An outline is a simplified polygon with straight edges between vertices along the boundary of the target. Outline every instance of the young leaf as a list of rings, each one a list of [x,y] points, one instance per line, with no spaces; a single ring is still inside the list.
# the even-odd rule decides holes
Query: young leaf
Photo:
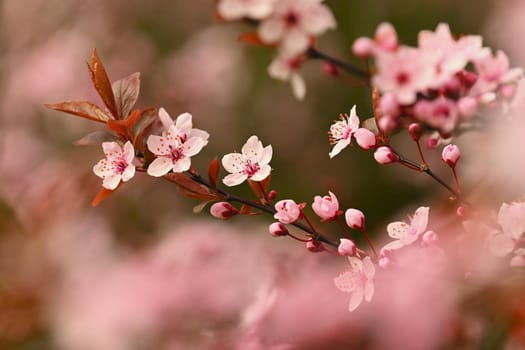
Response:
[[[103,187],[92,201],[92,206],[95,207],[99,205],[103,200],[111,194],[114,191],[104,188]]]
[[[135,142],[134,141],[135,146],[140,148],[144,143],[143,141],[144,137],[144,133],[148,131],[150,127],[157,118],[157,110],[154,108],[149,108],[142,111],[141,115],[138,121],[134,124],[132,133],[134,138]]]
[[[74,115],[100,122],[104,123],[113,118],[96,105],[88,101],[66,101],[58,103],[50,104],[44,104],[44,106],[50,109],[55,110]]]
[[[96,89],[105,105],[114,117],[113,119],[121,119],[117,109],[115,99],[110,81],[105,69],[97,54],[96,48],[95,48],[91,59],[91,63],[88,63],[88,68],[90,72],[91,78],[95,88]]]
[[[102,142],[113,141],[117,141],[121,139],[118,136],[113,133],[106,131],[95,131],[73,142],[75,143],[72,144],[79,146],[84,146],[88,145],[101,144]]]
[[[115,81],[112,85],[112,90],[115,97],[117,112],[120,117],[119,119],[124,119],[128,116],[136,102],[138,98],[140,89],[140,73],[136,72],[122,79]]]
[[[217,188],[218,175],[219,176],[220,165],[219,161],[217,157],[215,157],[210,163],[208,167],[208,177],[209,181],[212,186],[213,190]]]

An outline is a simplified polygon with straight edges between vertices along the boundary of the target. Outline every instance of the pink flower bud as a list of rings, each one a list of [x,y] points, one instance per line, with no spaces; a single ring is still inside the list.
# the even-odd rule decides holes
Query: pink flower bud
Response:
[[[343,256],[355,256],[357,251],[356,245],[355,244],[352,240],[342,238],[344,239],[340,239],[340,244],[338,248],[338,253]]]
[[[442,154],[442,160],[451,167],[454,167],[459,159],[460,159],[460,151],[458,147],[454,144],[450,144],[445,147],[444,148]]]
[[[392,93],[386,93],[386,94],[382,96],[379,102],[379,107],[383,115],[390,115],[394,116],[398,115],[400,111],[400,107],[394,94]]]
[[[438,146],[440,137],[436,134],[437,135],[429,136],[425,141],[425,145],[427,149],[434,149]]]
[[[354,136],[358,145],[364,150],[367,150],[375,146],[376,142],[376,138],[374,133],[371,131],[365,128],[360,128],[355,131]]]
[[[324,73],[330,76],[337,77],[340,75],[340,71],[338,67],[334,64],[330,62],[324,62],[322,65],[322,69]]]
[[[306,204],[304,203],[297,204],[294,200],[284,200],[278,201],[275,205],[276,215],[275,213],[274,218],[285,224],[289,224],[294,222],[299,219],[302,215],[302,210]]]
[[[321,242],[313,240],[308,240],[306,243],[306,248],[311,252],[321,252],[325,250],[325,248],[323,244]]]
[[[386,114],[381,117],[378,122],[378,128],[383,132],[387,134],[391,133],[397,128],[398,124],[398,119],[395,117],[391,115]]]
[[[463,217],[465,214],[465,207],[461,206],[459,206],[456,211],[457,216],[459,217]]]
[[[210,211],[211,215],[217,218],[224,220],[226,220],[233,216],[237,215],[240,211],[228,202],[218,202],[216,203],[215,203],[211,206]]]
[[[408,128],[408,132],[413,140],[418,142],[421,137],[423,130],[421,124],[417,123],[411,123]]]
[[[382,164],[389,164],[397,161],[399,159],[398,158],[392,151],[388,146],[381,146],[375,151],[374,156],[375,160],[379,163]]]
[[[267,199],[271,201],[275,199],[277,196],[277,191],[273,190],[269,191],[269,192],[267,196]]]
[[[346,209],[345,216],[346,222],[349,227],[353,229],[357,229],[360,230],[364,229],[365,220],[365,216],[364,215],[360,210],[350,208],[352,209]]]
[[[379,266],[384,269],[388,269],[392,264],[391,260],[388,257],[384,256],[383,256],[379,259],[378,264]]]
[[[278,222],[274,222],[269,226],[269,230],[270,234],[276,237],[281,236],[285,236],[289,234],[289,232],[288,230],[282,223]]]
[[[321,218],[321,221],[331,220],[336,218],[340,214],[339,207],[338,199],[333,193],[329,191],[329,196],[315,196],[312,206],[313,211]]]
[[[507,84],[509,85],[505,85],[500,88],[500,95],[507,99],[511,99],[515,96],[517,88],[516,89],[516,85],[512,84]]]
[[[464,70],[462,76],[461,75],[462,83],[469,89],[475,84],[478,78],[477,74],[476,73]]]
[[[396,49],[398,45],[398,39],[396,31],[394,27],[390,23],[382,22],[378,27],[376,31],[374,39],[379,46],[385,50],[392,51]]]
[[[428,244],[432,244],[436,243],[439,239],[437,235],[434,231],[430,230],[430,231],[425,232],[422,239],[423,241],[424,242]]]
[[[357,39],[353,43],[352,47],[352,51],[354,55],[360,58],[366,58],[372,55],[375,47],[375,43],[370,39],[365,37],[361,37]]]
[[[457,103],[458,110],[461,116],[461,117],[466,118],[471,117],[476,112],[478,107],[478,103],[476,99],[472,97],[464,97],[460,99],[459,99]]]

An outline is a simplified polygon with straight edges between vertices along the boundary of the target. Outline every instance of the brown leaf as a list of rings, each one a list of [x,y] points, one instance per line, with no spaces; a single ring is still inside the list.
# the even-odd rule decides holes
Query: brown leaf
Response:
[[[99,205],[103,200],[111,194],[114,191],[104,188],[103,187],[92,201],[92,206],[95,207]]]
[[[240,209],[240,214],[245,215],[250,215],[252,213],[253,209],[253,207],[243,204]]]
[[[50,109],[55,110],[74,115],[100,122],[104,123],[113,118],[96,105],[88,101],[66,101],[58,103],[50,104],[44,104],[44,106]]]
[[[208,179],[213,189],[217,189],[217,182],[219,174],[220,169],[220,165],[219,161],[217,157],[216,157],[209,163],[208,170]]]
[[[73,144],[79,146],[84,146],[88,145],[101,144],[102,142],[113,141],[117,141],[121,139],[118,136],[113,133],[106,131],[95,131],[75,141]]]
[[[154,108],[149,108],[142,111],[140,118],[133,126],[133,135],[135,142],[134,141],[135,146],[140,148],[144,143],[143,141],[145,132],[149,131],[150,127],[157,118],[157,110]]]
[[[112,88],[115,99],[117,111],[119,118],[117,119],[124,119],[128,116],[136,102],[138,98],[140,89],[140,73],[136,72],[122,79],[116,81],[112,84]]]
[[[261,181],[256,181],[248,180],[248,184],[249,184],[252,190],[257,197],[263,204],[267,204],[267,200],[266,199],[270,182],[271,178],[271,173],[268,177]]]
[[[133,128],[136,122],[140,119],[141,115],[141,110],[134,110],[127,119],[121,120],[109,120],[107,123],[109,129],[114,131],[122,135],[126,136],[126,138],[132,140],[134,137],[133,132]]]
[[[97,54],[96,48],[94,48],[91,60],[91,63],[88,63],[88,68],[90,72],[91,78],[95,88],[96,89],[105,105],[114,117],[113,119],[121,119],[117,109],[115,99],[110,81],[105,69],[102,63]]]

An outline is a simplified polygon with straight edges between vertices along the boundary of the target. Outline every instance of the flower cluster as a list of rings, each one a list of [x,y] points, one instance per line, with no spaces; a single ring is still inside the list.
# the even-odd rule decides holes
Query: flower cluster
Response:
[[[257,39],[262,45],[277,46],[278,50],[278,55],[269,66],[268,71],[273,78],[285,81],[290,81],[295,96],[299,99],[304,98],[306,91],[304,80],[298,73],[305,53],[319,35],[330,29],[335,28],[336,22],[329,8],[321,3],[324,0],[219,0],[217,7],[218,15],[227,20],[249,19],[259,24],[257,31]]]
[[[456,40],[451,34],[447,24],[439,24],[435,31],[423,31],[419,33],[417,48],[399,44],[395,29],[388,23],[379,26],[373,39],[363,37],[356,40],[353,45],[353,53],[362,58],[374,58],[376,70],[371,82],[382,94],[379,103],[378,126],[382,132],[388,134],[400,128],[407,128],[413,122],[419,123],[429,130],[436,130],[442,138],[449,138],[460,125],[478,113],[483,106],[493,103],[498,97],[508,101],[514,94],[516,82],[522,75],[522,68],[510,68],[508,57],[500,50],[494,55],[488,47],[482,47],[482,37],[470,35],[463,36]]]

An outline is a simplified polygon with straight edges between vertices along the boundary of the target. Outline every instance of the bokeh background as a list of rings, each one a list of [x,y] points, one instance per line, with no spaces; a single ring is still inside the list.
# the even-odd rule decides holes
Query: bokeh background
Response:
[[[71,142],[101,127],[95,123],[42,108],[44,103],[85,98],[99,103],[85,64],[95,46],[113,81],[140,70],[142,84],[138,107],[165,107],[173,117],[187,111],[193,114],[194,125],[211,133],[210,143],[192,162],[204,173],[209,159],[239,149],[249,136],[255,134],[274,148],[272,184],[281,197],[312,203],[314,195],[336,192],[343,208],[354,207],[366,212],[370,233],[383,236],[385,224],[425,204],[448,208],[447,193],[430,180],[402,168],[378,166],[369,153],[354,148],[329,161],[326,131],[340,112],[347,112],[356,103],[362,120],[371,114],[369,90],[325,75],[319,62],[306,62],[303,71],[308,90],[305,102],[295,101],[288,84],[270,79],[266,70],[274,54],[272,49],[249,46],[238,40],[239,35],[252,29],[244,24],[223,23],[214,19],[214,1],[151,0],[146,1],[2,0],[0,8],[0,347],[8,349],[194,349],[339,348],[379,348],[388,342],[389,348],[422,349],[423,344],[439,344],[448,323],[438,321],[452,307],[449,299],[430,304],[431,295],[416,292],[412,301],[401,298],[393,309],[388,297],[379,293],[377,305],[348,316],[346,296],[333,288],[332,279],[344,267],[344,259],[305,253],[299,243],[273,239],[266,232],[270,217],[241,217],[225,223],[214,220],[206,213],[192,214],[193,201],[181,197],[172,184],[140,174],[95,209],[89,204],[101,185],[91,168],[103,156],[100,147],[74,147]],[[379,22],[393,22],[403,42],[415,45],[419,31],[447,21],[455,34],[484,34],[486,45],[505,49],[514,65],[525,65],[525,51],[520,39],[525,33],[525,1],[385,0],[356,1],[326,0],[338,20],[338,29],[319,38],[318,48],[334,56],[360,64],[351,57],[350,46],[358,36],[372,36]],[[399,330],[396,315],[413,312],[432,306],[432,322],[422,323],[418,317]],[[515,189],[494,191],[496,198],[508,201]],[[415,157],[413,146],[397,140],[400,150]],[[408,345],[400,334],[423,334]],[[409,280],[412,290],[426,290],[420,282]],[[325,226],[333,237],[340,235],[335,227]],[[447,169],[438,170],[443,177],[451,179]],[[249,196],[248,188],[238,188],[239,193]],[[472,185],[483,175],[473,174]],[[380,334],[370,324],[385,329]]]

